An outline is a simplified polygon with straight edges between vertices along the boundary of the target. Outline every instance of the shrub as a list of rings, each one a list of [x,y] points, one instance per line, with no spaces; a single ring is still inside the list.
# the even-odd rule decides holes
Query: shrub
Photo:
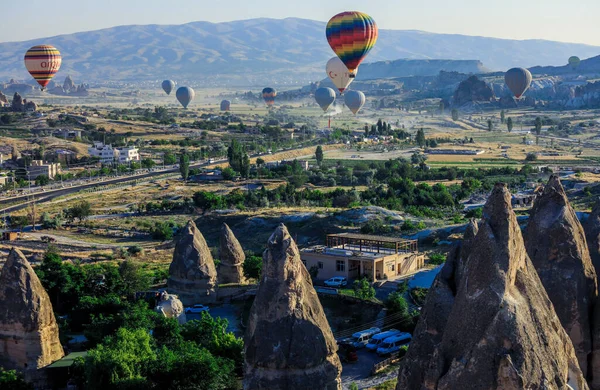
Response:
[[[435,265],[439,265],[445,263],[446,259],[446,256],[442,254],[438,253],[432,253],[429,257],[429,264]]]

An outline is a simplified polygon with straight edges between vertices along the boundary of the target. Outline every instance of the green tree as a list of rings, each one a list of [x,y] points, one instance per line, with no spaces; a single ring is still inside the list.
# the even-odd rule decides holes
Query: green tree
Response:
[[[224,169],[223,168],[222,173],[223,179],[228,180],[232,180],[235,178],[236,174],[234,170],[232,168],[228,167]]]
[[[511,132],[513,128],[513,119],[510,117],[506,119],[506,123],[508,132]]]
[[[119,264],[119,273],[121,277],[123,285],[123,289],[122,292],[127,296],[133,296],[136,292],[145,291],[149,289],[151,283],[150,276],[141,266],[140,263],[129,260],[125,260]]]
[[[320,144],[316,149],[315,156],[316,160],[318,165],[321,166],[324,156],[323,150]]]
[[[223,198],[219,195],[212,192],[202,191],[194,193],[193,198],[194,204],[198,207],[204,210],[210,210],[223,208],[224,206]]]
[[[453,109],[451,113],[452,117],[453,122],[454,121],[457,121],[459,118],[459,114],[457,109]]]
[[[240,173],[242,177],[247,178],[249,177],[250,169],[250,159],[247,153],[243,156],[240,172]]]
[[[22,374],[14,370],[6,370],[0,366],[0,389],[13,390],[33,390],[34,386],[26,382]]]
[[[503,125],[505,122],[505,111],[503,110],[501,110],[500,116],[500,120]]]
[[[150,158],[146,158],[141,161],[141,166],[146,169],[150,169],[154,167],[156,165],[155,161]]]
[[[443,100],[441,100],[439,104],[439,110],[440,114],[443,114],[445,109],[445,105]]]
[[[260,278],[262,267],[262,257],[258,256],[248,256],[243,264],[243,271],[246,278],[250,278],[258,280]]]
[[[525,160],[530,162],[535,161],[539,158],[538,157],[536,153],[528,153],[526,156]]]
[[[174,235],[173,228],[169,222],[163,222],[159,221],[150,229],[150,233],[153,239],[158,240],[164,241],[172,239]]]
[[[415,140],[418,146],[421,147],[425,146],[426,142],[425,136],[423,128],[422,128],[418,130],[416,134]]]
[[[24,227],[28,226],[29,222],[30,222],[28,217],[26,216],[10,216],[10,224],[11,228],[15,229],[19,229],[21,233],[22,232]]]
[[[185,153],[180,155],[179,168],[181,175],[182,179],[186,181],[188,180],[189,174],[189,156]]]
[[[536,117],[535,120],[534,124],[535,126],[535,131],[537,135],[539,135],[541,134],[542,126],[542,121],[541,117]]]
[[[358,280],[355,280],[353,286],[354,292],[356,297],[361,298],[359,299],[369,300],[374,298],[376,293],[375,290],[367,278],[362,278]]]
[[[403,296],[401,292],[392,292],[388,297],[385,302],[386,307],[388,310],[389,314],[393,314],[400,313],[402,318],[406,318],[410,316],[408,304]]]
[[[493,123],[491,119],[488,119],[487,121],[488,131],[493,131]]]
[[[39,186],[44,186],[49,184],[50,182],[50,178],[46,175],[42,175],[44,174],[37,176],[35,180],[35,184]]]
[[[260,167],[265,164],[265,160],[264,159],[259,157],[258,159],[257,157],[256,163],[257,167]]]
[[[164,166],[165,165],[172,165],[176,164],[177,160],[176,155],[170,152],[166,152],[163,157]]]
[[[91,208],[91,204],[87,201],[84,200],[76,204],[70,208],[65,209],[63,212],[66,219],[72,222],[77,218],[81,223],[90,216],[92,211]]]

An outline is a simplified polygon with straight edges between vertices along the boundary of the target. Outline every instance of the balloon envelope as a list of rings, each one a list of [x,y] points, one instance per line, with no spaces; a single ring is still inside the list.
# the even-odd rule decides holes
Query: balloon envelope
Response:
[[[578,68],[580,64],[581,61],[579,57],[575,56],[573,56],[569,58],[568,62],[572,69],[574,70]]]
[[[344,96],[345,103],[348,108],[355,114],[361,109],[364,104],[366,100],[365,95],[360,91],[348,91]]]
[[[521,97],[529,87],[531,83],[532,79],[532,75],[527,69],[521,68],[512,68],[507,71],[505,75],[505,82],[508,87],[517,99]]]
[[[168,96],[169,95],[175,87],[175,82],[171,80],[164,80],[162,83],[162,88]]]
[[[315,99],[319,105],[323,110],[323,111],[327,111],[330,105],[335,101],[336,95],[335,91],[330,88],[325,88],[321,87],[323,88],[318,88],[315,92]]]
[[[220,110],[223,111],[228,111],[230,110],[231,102],[228,100],[223,100],[220,105]]]
[[[378,29],[374,20],[369,15],[359,12],[352,11],[348,12],[343,12],[332,17],[329,21],[326,28],[326,37],[331,47],[336,54],[346,66],[351,74],[354,75],[357,68],[376,43],[378,35]]]
[[[273,106],[277,92],[275,89],[268,87],[264,88],[262,92],[263,98],[268,106]]]
[[[39,45],[31,48],[27,51],[24,57],[25,67],[42,88],[42,90],[45,88],[60,68],[62,61],[61,53],[54,47],[50,45]]]
[[[189,87],[179,87],[176,92],[176,96],[177,100],[181,103],[184,108],[187,108],[190,102],[194,99],[195,95],[195,93],[193,89]]]
[[[332,57],[327,63],[326,67],[326,71],[328,76],[341,93],[351,84],[354,79],[350,74],[346,66],[339,57]],[[356,69],[355,75],[357,71]]]

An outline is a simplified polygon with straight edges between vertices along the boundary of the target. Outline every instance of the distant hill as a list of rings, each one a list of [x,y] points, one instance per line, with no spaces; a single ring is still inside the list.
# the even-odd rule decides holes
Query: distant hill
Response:
[[[453,72],[457,72],[467,74],[473,73],[475,74],[486,73],[490,71],[480,61],[474,60],[409,60],[404,59],[392,61],[381,61],[362,65],[359,72],[360,76],[360,80],[368,80],[386,78],[408,77],[413,76],[437,76],[440,71]]]
[[[102,80],[155,82],[169,77],[192,86],[241,85],[256,85],[267,82],[295,85],[322,78],[324,64],[333,54],[325,38],[325,23],[311,20],[289,18],[285,19],[255,19],[223,23],[195,22],[182,25],[132,25],[21,42],[0,43],[0,80],[10,78],[25,79],[29,77],[24,68],[22,58],[26,50],[33,45],[43,43],[54,44],[63,54],[63,66],[57,77],[62,80],[68,74],[84,83]],[[367,58],[369,62],[396,60],[400,58],[417,59],[478,60],[493,70],[504,70],[512,66],[557,65],[566,63],[568,56],[575,55],[586,58],[600,53],[600,48],[586,45],[537,40],[521,41],[457,35],[439,34],[417,31],[381,30],[377,45]]]
[[[578,68],[574,71],[569,65],[557,66],[538,66],[530,68],[532,74],[558,75],[573,74],[600,74],[600,56],[596,56],[591,58],[582,60]]]

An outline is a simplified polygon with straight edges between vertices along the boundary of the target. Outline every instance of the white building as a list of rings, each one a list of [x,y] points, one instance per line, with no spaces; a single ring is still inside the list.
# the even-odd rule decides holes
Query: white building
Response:
[[[119,157],[119,153],[117,149],[113,149],[111,145],[106,145],[101,142],[94,142],[94,146],[88,147],[88,152],[91,157],[95,157],[99,158],[101,163],[112,163],[115,159]]]
[[[117,149],[118,151],[118,159],[119,163],[125,163],[133,161],[140,161],[139,151],[138,148],[134,147],[126,147]]]

